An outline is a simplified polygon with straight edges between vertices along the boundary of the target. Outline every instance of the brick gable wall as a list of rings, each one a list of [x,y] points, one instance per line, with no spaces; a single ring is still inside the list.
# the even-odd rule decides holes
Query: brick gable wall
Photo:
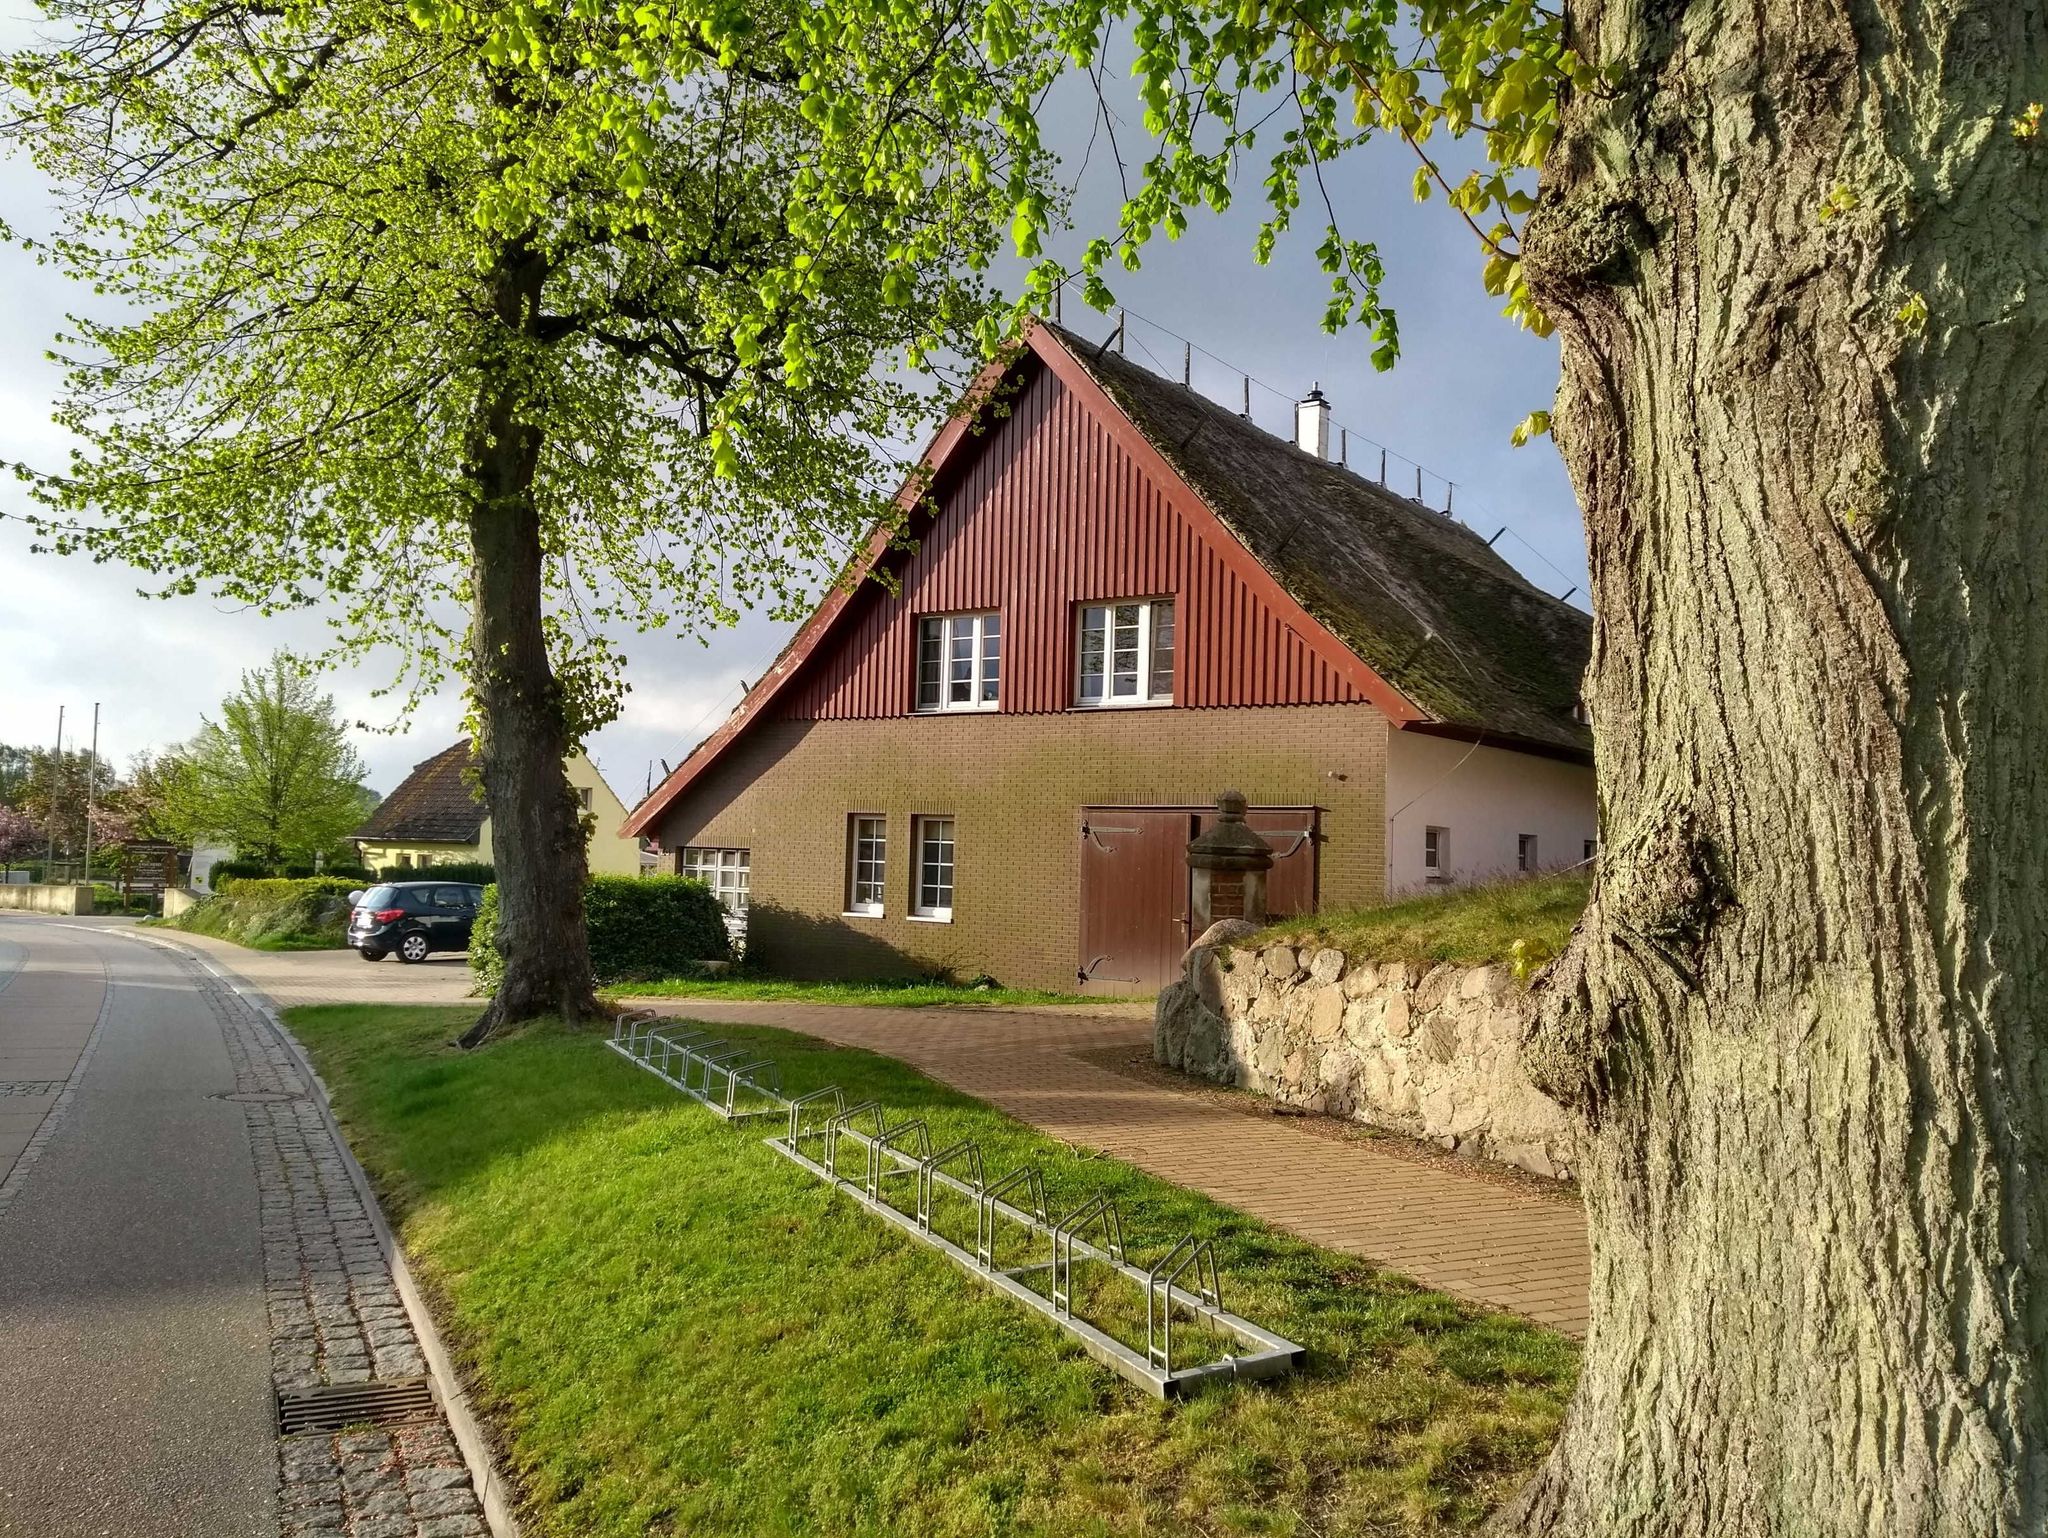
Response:
[[[1043,715],[938,715],[901,719],[761,722],[703,775],[653,829],[671,858],[686,845],[748,848],[752,872],[751,954],[762,967],[788,976],[897,977],[944,965],[965,978],[984,971],[1007,984],[1072,989],[1079,959],[1079,812],[1087,805],[1200,805],[1224,788],[1240,788],[1254,804],[1323,807],[1320,885],[1323,906],[1378,900],[1385,880],[1386,719],[1370,704],[1082,711]],[[912,818],[950,815],[956,822],[956,896],[951,923],[911,920]],[[880,812],[888,820],[887,912],[880,917],[845,917],[847,816]]]

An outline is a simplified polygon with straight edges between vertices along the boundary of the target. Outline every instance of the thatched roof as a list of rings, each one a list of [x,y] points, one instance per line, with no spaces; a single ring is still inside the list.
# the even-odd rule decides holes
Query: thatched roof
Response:
[[[1534,587],[1463,523],[1297,447],[1214,401],[1064,330],[1048,328],[1245,547],[1306,610],[1348,645],[1364,663],[1438,723],[1590,754],[1590,733],[1572,715],[1591,648],[1589,616]]]

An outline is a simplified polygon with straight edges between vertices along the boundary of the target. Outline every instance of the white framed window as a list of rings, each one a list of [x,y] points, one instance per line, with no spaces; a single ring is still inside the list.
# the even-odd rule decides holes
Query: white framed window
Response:
[[[1173,696],[1173,659],[1175,639],[1174,601],[1168,598],[1082,605],[1078,612],[1076,704],[1090,708],[1171,703]]]
[[[727,912],[741,915],[747,910],[750,890],[750,849],[699,847],[693,846],[682,849],[678,863],[678,874],[706,882]]]
[[[955,822],[950,816],[923,816],[915,819],[913,835],[917,858],[912,913],[914,917],[935,920],[951,920],[954,894]]]
[[[1518,870],[1524,872],[1534,871],[1539,868],[1537,835],[1525,833],[1518,835],[1518,852],[1517,856]]]
[[[1583,843],[1583,860],[1589,862],[1596,858],[1598,847],[1597,839],[1585,839]]]
[[[924,616],[918,622],[916,708],[920,711],[993,710],[999,707],[1001,627],[998,612]]]
[[[577,788],[576,792],[580,809],[587,812],[593,809],[593,790],[588,787]]]
[[[1448,830],[1441,827],[1432,826],[1424,828],[1424,868],[1427,880],[1440,881],[1447,879],[1449,868],[1448,843]]]
[[[854,814],[848,818],[848,914],[879,916],[883,914],[886,872],[886,819],[882,815]]]

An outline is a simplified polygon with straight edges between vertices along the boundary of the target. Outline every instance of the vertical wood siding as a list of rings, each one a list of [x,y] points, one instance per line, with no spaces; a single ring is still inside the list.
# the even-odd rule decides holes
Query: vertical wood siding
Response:
[[[838,639],[812,656],[771,713],[783,719],[854,719],[912,714],[917,616],[996,609],[1002,623],[1000,707],[1004,713],[1048,713],[1073,708],[1077,605],[1100,600],[1172,596],[1176,601],[1175,705],[1188,707],[1344,703],[1364,697],[1239,580],[1164,493],[1113,441],[1102,423],[1049,371],[1041,368],[1016,397],[1009,418],[994,420],[962,475],[932,493],[939,515],[914,524],[915,547],[890,559],[899,594],[870,581],[854,599]]]

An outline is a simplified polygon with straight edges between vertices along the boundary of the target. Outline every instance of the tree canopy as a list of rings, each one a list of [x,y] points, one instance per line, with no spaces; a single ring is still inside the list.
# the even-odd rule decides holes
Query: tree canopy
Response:
[[[905,441],[942,405],[925,380],[876,363],[965,342],[989,303],[982,285],[1018,156],[994,125],[974,132],[930,113],[927,33],[875,24],[822,37],[802,9],[754,14],[744,38],[678,37],[662,74],[594,7],[536,8],[480,47],[461,18],[369,0],[170,9],[130,0],[48,0],[43,11],[68,41],[5,61],[17,115],[9,130],[60,190],[63,232],[39,251],[116,304],[76,320],[59,344],[72,367],[60,419],[80,445],[68,472],[35,467],[48,548],[117,557],[160,575],[167,593],[210,589],[265,611],[326,602],[352,657],[380,644],[403,652],[413,688],[430,687],[458,657],[473,580],[466,529],[480,448],[505,437],[499,407],[532,433],[530,488],[542,521],[548,640],[577,735],[613,714],[622,684],[607,632],[661,623],[700,632],[753,605],[793,606],[887,503]],[[821,49],[864,82],[871,111],[856,128],[821,110],[799,63]],[[932,21],[942,39],[972,23],[958,7]]]
[[[350,744],[331,697],[319,692],[311,670],[285,653],[277,653],[268,666],[244,672],[239,689],[223,701],[218,719],[206,719],[193,739],[178,754],[178,771],[161,779],[162,821],[193,835],[232,842],[239,856],[276,863],[305,860],[331,849],[357,825],[362,814],[364,766]]]

